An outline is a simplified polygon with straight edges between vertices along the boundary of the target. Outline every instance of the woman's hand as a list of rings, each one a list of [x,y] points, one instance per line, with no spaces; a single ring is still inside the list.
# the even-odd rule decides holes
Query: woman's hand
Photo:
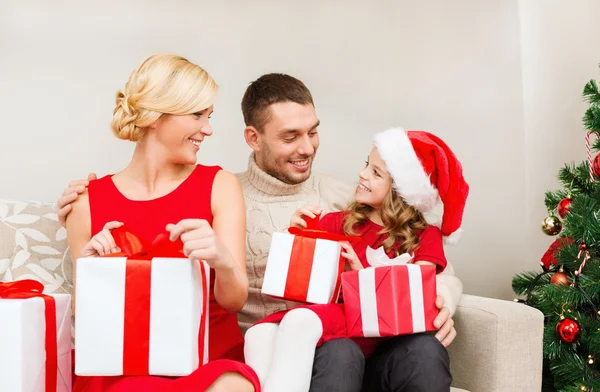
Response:
[[[347,241],[339,241],[340,244],[343,249],[341,254],[346,260],[351,270],[360,270],[364,268],[361,262],[355,252],[351,244]]]
[[[304,229],[307,227],[307,223],[305,219],[307,217],[311,218],[315,218],[317,215],[321,214],[322,210],[319,206],[307,205],[296,210],[292,216],[290,222],[290,227],[296,227],[300,229]]]
[[[184,254],[192,260],[203,260],[207,262],[210,267],[216,270],[234,267],[234,262],[232,256],[219,239],[213,229],[207,221],[203,219],[184,219],[176,224],[171,224],[167,225],[166,230],[170,232],[170,240],[174,241],[180,238],[184,245]]]
[[[112,221],[105,224],[103,230],[96,234],[84,247],[81,252],[81,258],[100,256],[107,254],[119,252],[120,250],[117,246],[111,233],[111,230],[124,226],[122,222]]]

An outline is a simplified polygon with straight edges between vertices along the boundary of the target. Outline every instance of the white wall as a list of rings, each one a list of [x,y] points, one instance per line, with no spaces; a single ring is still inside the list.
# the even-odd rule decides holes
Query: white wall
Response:
[[[407,1],[311,1],[285,3],[265,0],[249,2],[151,1],[142,2],[107,0],[95,3],[58,0],[53,2],[4,0],[0,5],[0,198],[55,200],[69,180],[83,177],[91,170],[103,175],[120,169],[129,160],[132,144],[115,139],[108,130],[116,91],[124,85],[131,70],[148,54],[165,51],[181,54],[205,67],[222,87],[213,120],[214,133],[199,155],[201,163],[218,163],[234,173],[245,169],[249,150],[242,137],[241,97],[248,83],[266,72],[287,72],[303,80],[313,92],[321,121],[321,147],[315,169],[352,181],[368,152],[372,134],[393,125],[430,130],[446,140],[462,161],[472,191],[464,220],[465,235],[461,244],[446,251],[465,285],[465,292],[511,299],[510,278],[522,268],[536,268],[541,254],[550,241],[538,229],[543,213],[543,191],[552,186],[555,173],[565,159],[583,159],[582,139],[570,142],[563,131],[580,127],[580,91],[587,79],[597,76],[597,61],[589,38],[598,32],[591,19],[599,10],[592,0],[573,3],[506,0],[474,0],[413,2]]]
[[[581,119],[586,108],[581,98],[584,85],[591,79],[600,80],[598,65],[600,61],[600,26],[597,22],[597,17],[600,13],[600,3],[596,0],[577,0],[569,3],[558,0],[545,1],[527,0],[520,2],[521,34],[522,40],[523,98],[525,113],[525,163],[526,187],[521,201],[526,205],[526,218],[520,222],[524,223],[526,243],[523,254],[516,264],[528,268],[539,268],[540,257],[555,238],[547,236],[540,231],[541,220],[548,215],[544,203],[544,190],[558,189],[560,185],[556,177],[559,169],[567,162],[580,162],[586,159],[585,132]]]

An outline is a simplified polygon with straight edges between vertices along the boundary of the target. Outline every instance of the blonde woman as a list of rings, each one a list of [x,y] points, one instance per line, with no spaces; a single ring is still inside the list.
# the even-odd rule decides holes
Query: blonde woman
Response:
[[[248,283],[245,267],[245,206],[240,184],[235,176],[217,166],[196,165],[196,155],[204,139],[213,133],[209,122],[218,90],[216,83],[205,70],[181,57],[168,54],[157,54],[146,59],[131,75],[123,91],[118,92],[111,127],[117,138],[137,143],[128,167],[119,172],[90,182],[88,190],[77,199],[67,221],[68,238],[73,259],[105,254],[117,251],[111,230],[125,225],[144,240],[151,242],[161,231],[168,230],[172,240],[179,238],[183,241],[185,254],[190,258],[204,260],[211,266],[209,330],[209,362],[189,376],[175,379],[147,376],[125,377],[77,377],[74,386],[76,392],[155,391],[260,391],[254,371],[243,363],[243,339],[237,323],[236,313],[247,300]]]
[[[374,145],[363,168],[358,174],[359,183],[356,189],[354,200],[346,211],[328,213],[318,222],[321,229],[337,234],[361,236],[360,241],[355,243],[342,242],[342,255],[347,261],[346,269],[357,270],[370,267],[379,257],[386,261],[398,257],[408,262],[423,265],[435,265],[438,273],[443,271],[447,264],[442,240],[457,241],[469,188],[463,177],[461,164],[443,141],[434,135],[421,131],[406,131],[396,128],[375,135]],[[309,391],[316,346],[331,340],[348,338],[344,309],[341,303],[325,305],[300,305],[291,310],[274,313],[247,330],[245,351],[247,363],[257,372],[265,392],[290,391]],[[349,371],[364,375],[364,383],[350,386],[347,392],[425,392],[450,391],[449,359],[443,340],[441,344],[432,334],[413,334],[386,339],[376,338],[353,339],[362,350],[365,358],[364,364]],[[318,206],[306,206],[297,210],[291,218],[290,227],[307,228],[307,219],[314,219],[322,212]],[[443,203],[444,213],[440,227],[427,224],[424,214],[433,208],[439,197]],[[446,339],[453,341],[454,329]],[[439,296],[436,305],[441,308]],[[299,304],[288,303],[289,308]]]

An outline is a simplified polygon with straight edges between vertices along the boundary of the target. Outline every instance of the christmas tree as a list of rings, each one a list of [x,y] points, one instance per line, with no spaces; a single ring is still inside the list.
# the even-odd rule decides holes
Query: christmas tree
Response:
[[[544,255],[541,262],[542,271],[525,272],[515,276],[512,283],[513,291],[522,298],[518,300],[543,312],[545,316],[544,347],[544,391],[576,392],[585,391],[600,391],[600,154],[593,156],[600,148],[600,93],[596,81],[592,80],[584,86],[583,97],[589,105],[583,118],[588,159],[578,164],[567,164],[558,172],[558,178],[562,184],[562,189],[546,192],[545,202],[549,215],[542,223],[542,229],[546,234],[558,237]]]

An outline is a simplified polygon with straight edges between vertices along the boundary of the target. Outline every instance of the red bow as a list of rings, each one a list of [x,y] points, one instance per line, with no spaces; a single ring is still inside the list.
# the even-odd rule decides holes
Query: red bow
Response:
[[[123,375],[149,375],[150,317],[151,289],[151,259],[155,257],[163,257],[186,258],[183,252],[183,244],[181,240],[171,241],[170,234],[166,232],[159,234],[151,244],[144,241],[123,226],[111,231],[116,244],[122,251],[118,253],[106,254],[105,257],[127,257],[126,268],[124,314],[123,370]],[[202,314],[200,335],[204,336],[204,326],[207,312],[205,308]],[[202,267],[203,292],[206,292],[207,278]]]
[[[328,232],[319,228],[320,215],[318,215],[313,218],[305,217],[307,225],[306,229],[302,229],[295,227],[290,227],[287,231],[291,234],[309,238],[330,240],[333,241],[343,241],[356,242],[361,240],[361,236],[350,236],[337,234]]]
[[[11,282],[0,283],[0,298],[9,299],[25,299],[37,297],[41,297],[45,303],[45,319],[46,323],[45,342],[46,357],[45,368],[45,389],[46,392],[55,392],[57,383],[57,341],[56,318],[56,308],[55,301],[53,297],[42,293],[44,288],[43,284],[35,280],[29,279]]]
[[[295,235],[289,267],[289,271],[295,271],[292,275],[287,278],[284,294],[285,298],[303,299],[305,302],[312,271],[312,267],[314,259],[314,253],[317,239],[336,241],[347,241],[354,242],[359,241],[362,237],[354,236],[346,236],[328,232],[319,228],[319,222],[320,216],[318,215],[314,218],[310,218],[306,217],[307,226],[304,230],[293,226],[288,229],[289,233]],[[334,297],[332,301],[336,302],[341,282],[340,276],[344,270],[345,259],[340,255],[338,266],[338,277],[334,291]]]
[[[121,249],[121,252],[104,255],[107,257],[124,257],[150,260],[154,257],[186,257],[183,253],[183,244],[181,240],[171,241],[169,232],[164,232],[156,236],[155,240],[149,244],[131,232],[124,226],[111,230],[111,233],[117,246]]]

